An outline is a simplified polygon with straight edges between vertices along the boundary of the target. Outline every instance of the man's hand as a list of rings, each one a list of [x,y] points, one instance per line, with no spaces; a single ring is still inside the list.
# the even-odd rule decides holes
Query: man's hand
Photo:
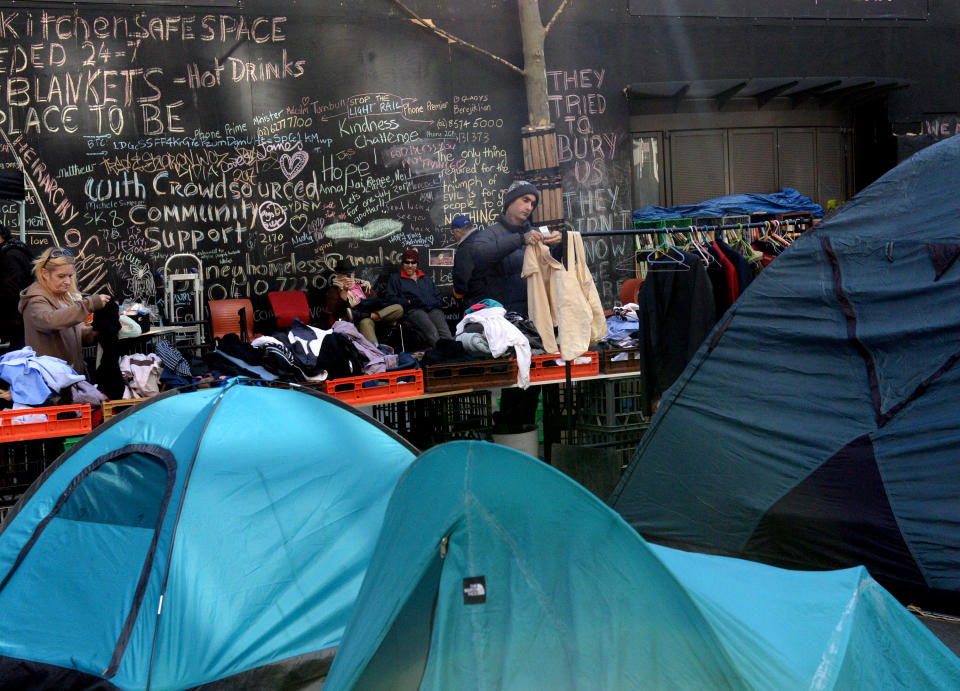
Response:
[[[533,246],[539,244],[543,241],[543,236],[541,232],[537,229],[533,229],[524,233],[523,238],[524,244]]]
[[[545,244],[550,245],[555,245],[559,244],[562,240],[562,233],[555,231],[546,236],[543,236],[542,240]]]

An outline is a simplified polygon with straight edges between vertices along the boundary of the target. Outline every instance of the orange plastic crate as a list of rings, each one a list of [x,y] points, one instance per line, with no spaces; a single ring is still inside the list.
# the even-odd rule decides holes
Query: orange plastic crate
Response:
[[[532,357],[530,372],[530,381],[553,381],[564,380],[566,376],[566,367],[559,354],[539,355]],[[599,375],[599,354],[594,351],[588,351],[578,358],[578,360],[589,357],[591,361],[571,365],[571,378],[594,376]]]
[[[87,404],[75,404],[73,405],[50,406],[0,411],[0,442],[10,442],[45,438],[81,435],[91,431],[92,427],[91,405]],[[42,416],[43,420],[37,420],[37,416]],[[15,422],[22,418],[25,422]]]
[[[362,405],[399,398],[418,396],[424,394],[424,383],[422,371],[418,369],[398,370],[384,373],[337,379],[324,382],[324,392],[352,405]]]

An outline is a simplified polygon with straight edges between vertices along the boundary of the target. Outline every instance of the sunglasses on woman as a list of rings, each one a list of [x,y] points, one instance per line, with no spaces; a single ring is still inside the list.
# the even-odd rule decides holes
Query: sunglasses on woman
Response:
[[[50,258],[69,257],[73,257],[72,252],[68,249],[58,248],[51,251],[49,257]]]

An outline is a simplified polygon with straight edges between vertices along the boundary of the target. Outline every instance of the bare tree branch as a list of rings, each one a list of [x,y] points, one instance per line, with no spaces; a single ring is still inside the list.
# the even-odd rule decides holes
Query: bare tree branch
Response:
[[[522,76],[524,76],[526,72],[508,61],[481,48],[473,44],[463,40],[435,26],[430,22],[420,17],[412,10],[405,6],[401,0],[393,0],[393,2],[411,16],[416,21],[414,22],[427,30],[449,41],[471,49],[510,68]],[[565,5],[568,0],[564,0]]]
[[[557,9],[552,17],[544,29],[544,33],[547,34],[552,26],[566,6],[570,0],[564,0]]]

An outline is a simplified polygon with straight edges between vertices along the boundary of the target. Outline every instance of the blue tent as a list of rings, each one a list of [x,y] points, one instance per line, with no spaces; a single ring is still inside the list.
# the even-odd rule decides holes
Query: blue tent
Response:
[[[838,568],[861,564],[898,597],[937,608],[956,608],[960,602],[960,382],[960,266],[955,262],[960,254],[960,136],[921,151],[871,185],[830,218],[803,235],[760,275],[725,315],[666,395],[610,504],[651,541],[800,568]]]
[[[325,685],[325,691],[387,689],[703,689],[712,688],[829,689],[960,688],[960,660],[860,568],[834,572],[793,572],[749,562],[651,547],[611,509],[563,474],[519,452],[483,442],[454,442],[435,447],[420,456],[401,478],[390,501],[379,540],[348,627]]]
[[[4,687],[65,688],[181,689],[224,679],[229,688],[279,688],[293,678],[301,685],[324,676],[347,623],[377,537],[390,492],[416,451],[389,431],[337,401],[303,389],[268,387],[235,379],[225,387],[156,397],[92,432],[55,463],[0,526],[0,679]]]

